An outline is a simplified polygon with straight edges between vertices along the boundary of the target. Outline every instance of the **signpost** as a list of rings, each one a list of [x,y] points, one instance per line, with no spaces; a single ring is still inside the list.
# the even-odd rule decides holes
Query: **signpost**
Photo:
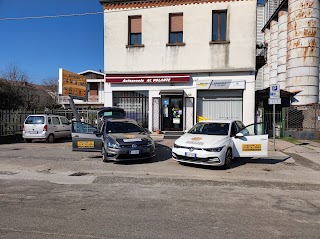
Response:
[[[270,86],[269,104],[269,105],[273,104],[273,145],[274,151],[276,150],[275,147],[275,105],[277,104],[281,104],[280,92],[280,88],[279,84],[273,84],[271,85]]]

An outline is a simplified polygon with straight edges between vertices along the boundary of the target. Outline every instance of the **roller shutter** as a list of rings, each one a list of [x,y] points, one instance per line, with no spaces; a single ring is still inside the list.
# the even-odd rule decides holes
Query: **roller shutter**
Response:
[[[221,90],[201,91],[199,90],[197,94],[197,116],[200,116],[211,119],[233,119],[242,120],[243,110],[243,90]]]

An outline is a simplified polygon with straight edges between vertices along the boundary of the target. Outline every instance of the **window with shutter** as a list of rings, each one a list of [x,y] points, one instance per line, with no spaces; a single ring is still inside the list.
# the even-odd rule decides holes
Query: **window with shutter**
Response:
[[[210,39],[214,42],[217,42],[222,41],[220,42],[225,42],[227,38],[226,33],[227,35],[227,10],[224,10],[220,11],[213,11],[212,14],[212,39]]]
[[[172,44],[183,43],[183,13],[170,13],[169,16],[169,43]]]
[[[142,43],[142,20],[141,16],[129,16],[129,45],[141,45]]]

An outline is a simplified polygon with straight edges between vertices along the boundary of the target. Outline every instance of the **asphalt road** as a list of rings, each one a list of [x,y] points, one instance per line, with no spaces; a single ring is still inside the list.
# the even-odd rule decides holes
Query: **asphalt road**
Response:
[[[320,183],[317,179],[320,172],[310,166],[287,163],[285,158],[245,159],[234,162],[232,170],[223,170],[215,168],[186,166],[178,164],[170,158],[170,148],[173,141],[158,141],[157,157],[152,161],[125,164],[103,163],[99,154],[93,153],[77,153],[70,150],[71,142],[63,142],[52,144],[40,143],[0,145],[0,238],[36,238],[192,238],[320,238]]]

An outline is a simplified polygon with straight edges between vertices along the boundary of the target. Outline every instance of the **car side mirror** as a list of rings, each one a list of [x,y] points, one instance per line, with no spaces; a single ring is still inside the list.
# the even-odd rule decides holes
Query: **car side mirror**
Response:
[[[184,133],[188,133],[189,130],[185,129],[187,130],[184,130]]]
[[[237,133],[235,137],[237,138],[241,138],[245,136],[244,135],[243,133]]]

